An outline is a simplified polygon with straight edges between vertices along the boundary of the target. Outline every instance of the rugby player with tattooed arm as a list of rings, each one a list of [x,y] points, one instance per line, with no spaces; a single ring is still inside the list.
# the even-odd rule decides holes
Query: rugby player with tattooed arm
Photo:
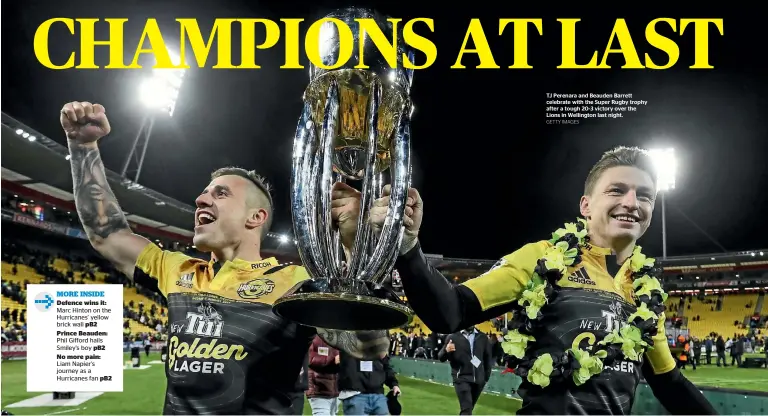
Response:
[[[552,360],[535,371],[535,365],[527,373],[558,377],[553,370],[554,356],[559,358],[566,352],[585,358],[585,354],[599,349],[599,342],[612,333],[637,322],[629,317],[637,311],[633,269],[645,264],[645,257],[637,254],[636,243],[649,227],[656,199],[657,182],[652,161],[644,149],[619,147],[605,153],[589,172],[579,206],[584,226],[580,231],[574,222],[570,232],[573,240],[577,231],[583,240],[578,245],[578,266],[553,269],[561,274],[552,295],[542,292],[542,306],[536,311],[530,329],[523,359],[530,363],[544,356]],[[533,272],[558,257],[543,258],[553,244],[548,240],[529,243],[503,258],[489,271],[460,285],[454,285],[429,263],[421,250],[418,237],[423,215],[423,204],[418,192],[410,188],[404,218],[406,227],[399,257],[396,263],[408,301],[416,313],[431,330],[441,333],[451,333],[489,320],[514,309],[525,293],[540,303],[533,285],[541,285]],[[630,414],[641,373],[662,405],[672,414],[716,414],[714,409],[700,391],[680,373],[669,350],[664,332],[664,316],[662,307],[655,332],[652,326],[645,329],[653,342],[653,348],[640,355],[637,360],[618,355],[594,373],[577,383],[568,377],[563,382],[524,377],[519,391],[524,403],[517,414]],[[374,202],[370,215],[375,230],[380,230],[388,209],[389,189],[385,189],[383,197]],[[468,196],[476,214],[482,211],[482,196]],[[521,314],[530,319],[531,312],[524,309]]]
[[[168,337],[167,384],[164,414],[292,414],[291,402],[296,381],[315,333],[329,344],[360,359],[377,359],[386,355],[389,343],[386,331],[346,332],[307,327],[283,319],[272,313],[272,303],[309,276],[303,267],[279,264],[275,258],[261,258],[260,248],[272,221],[272,201],[267,184],[253,172],[238,168],[222,168],[213,173],[210,182],[195,200],[196,207],[193,242],[199,250],[211,253],[211,260],[207,261],[163,249],[132,231],[108,183],[97,142],[111,132],[104,106],[87,102],[70,102],[61,109],[60,121],[68,140],[76,208],[82,224],[94,249],[137,283],[161,292],[168,300]],[[333,192],[333,216],[346,247],[352,246],[360,201],[354,189],[338,183]]]

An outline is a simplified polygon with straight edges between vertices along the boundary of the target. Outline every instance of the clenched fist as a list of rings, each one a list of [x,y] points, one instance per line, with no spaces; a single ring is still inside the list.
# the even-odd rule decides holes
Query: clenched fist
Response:
[[[93,104],[89,102],[75,102],[66,103],[61,111],[60,120],[62,126],[69,140],[82,144],[90,143],[94,142],[110,133],[111,128],[103,106],[99,104]]]
[[[455,351],[455,345],[453,344],[453,340],[449,340],[448,344],[446,346],[446,352],[451,353]]]
[[[404,213],[404,224],[405,228],[400,249],[401,253],[406,253],[416,245],[419,230],[422,222],[423,212],[423,203],[418,191],[414,188],[409,188]],[[378,234],[380,233],[387,215],[391,191],[391,185],[386,185],[383,190],[383,196],[374,202],[370,212],[370,218],[374,231]]]

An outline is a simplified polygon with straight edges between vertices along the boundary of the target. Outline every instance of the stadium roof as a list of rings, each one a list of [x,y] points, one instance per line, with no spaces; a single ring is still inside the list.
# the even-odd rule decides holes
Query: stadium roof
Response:
[[[72,180],[67,148],[30,127],[2,112],[2,144],[0,150],[2,154],[2,188],[28,197],[37,198],[75,211],[72,191]],[[191,243],[195,207],[172,198],[124,178],[115,172],[107,170],[108,180],[128,219],[137,231],[182,242]],[[294,249],[286,249],[289,244],[282,244],[279,234],[269,233],[270,238],[265,241],[265,250],[272,253],[278,250],[282,254],[294,254]]]
[[[73,203],[71,169],[67,157],[69,153],[67,148],[2,112],[2,170],[3,188],[13,189],[15,184],[63,201]],[[127,215],[129,221],[163,231],[179,237],[183,241],[188,241],[193,234],[190,228],[194,221],[194,207],[124,179],[116,173],[108,170],[107,174],[110,185]]]

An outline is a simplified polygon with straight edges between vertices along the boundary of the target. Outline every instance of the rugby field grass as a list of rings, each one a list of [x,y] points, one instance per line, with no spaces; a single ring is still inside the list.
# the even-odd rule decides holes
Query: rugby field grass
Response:
[[[47,407],[7,408],[11,413],[21,415],[59,414],[70,415],[162,414],[166,381],[162,364],[152,364],[150,368],[143,370],[124,370],[124,391],[120,393],[105,393],[78,406],[70,407]],[[403,394],[400,401],[403,408],[403,414],[459,414],[458,402],[452,387],[401,377],[400,378],[401,389]],[[2,378],[0,406],[5,410],[8,405],[43,394],[26,392],[26,361],[3,361],[0,368]],[[520,405],[520,401],[485,393],[480,399],[474,413],[480,415],[514,414]],[[159,354],[150,354],[150,357],[142,356],[142,364],[159,359]],[[305,403],[304,414],[311,415],[309,404]],[[127,354],[125,360],[129,360]]]
[[[42,407],[8,408],[11,413],[21,415],[46,414],[83,415],[146,414],[161,414],[165,389],[165,376],[162,364],[152,364],[150,368],[143,370],[124,370],[124,393],[105,393],[78,406],[70,407]],[[403,414],[410,415],[458,414],[458,403],[452,387],[408,378],[400,377],[400,383],[403,394],[400,401],[403,407]],[[761,391],[768,391],[768,370],[764,369],[718,368],[714,366],[704,366],[695,371],[688,369],[683,372],[696,385]],[[26,361],[4,361],[0,367],[2,377],[0,405],[4,410],[8,405],[42,394],[26,392]],[[473,414],[483,415],[514,414],[520,406],[520,401],[490,394],[482,394]],[[153,354],[148,357],[142,356],[142,364],[159,359],[159,354]],[[312,414],[307,402],[304,409],[304,414]],[[126,354],[125,361],[130,360]]]

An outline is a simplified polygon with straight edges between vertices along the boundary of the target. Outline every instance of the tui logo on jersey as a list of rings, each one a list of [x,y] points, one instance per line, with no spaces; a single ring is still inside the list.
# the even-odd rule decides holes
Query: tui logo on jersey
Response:
[[[237,292],[240,297],[244,299],[256,299],[269,294],[274,290],[275,284],[272,280],[261,277],[242,284],[238,288]]]
[[[202,302],[198,307],[198,313],[192,312],[187,312],[187,321],[185,333],[198,336],[220,338],[223,331],[223,320],[221,316],[213,307],[209,302]]]
[[[236,362],[245,360],[249,353],[244,345],[232,342],[231,334],[224,334],[224,315],[216,310],[217,302],[206,299],[201,301],[195,306],[188,304],[185,320],[169,324],[170,336],[168,343],[167,365],[169,372],[175,376],[181,376],[187,373],[212,374],[226,374],[232,365],[240,365]]]

